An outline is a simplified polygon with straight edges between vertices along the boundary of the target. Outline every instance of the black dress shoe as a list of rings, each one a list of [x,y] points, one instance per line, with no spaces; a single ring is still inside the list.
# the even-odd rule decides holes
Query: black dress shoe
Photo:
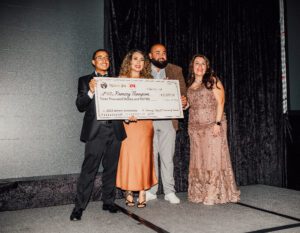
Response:
[[[103,204],[103,210],[107,210],[111,213],[117,213],[119,209],[113,204]]]
[[[82,216],[83,209],[79,208],[81,209],[78,209],[74,208],[70,216],[70,220],[73,221],[77,221],[81,220],[81,216]]]

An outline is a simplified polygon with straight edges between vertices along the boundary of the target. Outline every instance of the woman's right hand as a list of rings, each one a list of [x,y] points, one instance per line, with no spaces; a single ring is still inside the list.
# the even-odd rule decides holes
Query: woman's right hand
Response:
[[[131,116],[128,118],[129,122],[137,122],[138,119],[134,116]]]
[[[221,134],[221,126],[216,124],[213,126],[213,135],[214,137],[222,135]]]

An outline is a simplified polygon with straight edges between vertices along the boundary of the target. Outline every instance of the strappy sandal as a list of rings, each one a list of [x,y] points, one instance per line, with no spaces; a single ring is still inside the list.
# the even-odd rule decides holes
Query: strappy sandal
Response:
[[[139,208],[145,208],[146,206],[146,192],[144,192],[143,197],[144,201],[141,201],[143,202],[138,201],[137,206]]]
[[[142,208],[146,207],[146,201],[142,201],[144,202],[138,202],[137,205],[138,208]]]
[[[126,191],[125,194],[125,204],[129,207],[133,207],[135,204],[134,200],[133,193],[132,191]],[[128,197],[132,197],[132,201],[128,200]]]

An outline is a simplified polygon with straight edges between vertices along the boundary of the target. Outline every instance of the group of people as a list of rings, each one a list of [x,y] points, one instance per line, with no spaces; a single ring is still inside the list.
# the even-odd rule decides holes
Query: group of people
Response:
[[[70,216],[70,220],[80,220],[83,212],[87,205],[92,192],[96,175],[101,161],[103,166],[102,181],[102,193],[103,209],[115,214],[118,210],[114,203],[116,187],[124,190],[125,202],[128,207],[145,208],[148,201],[157,199],[158,181],[158,173],[161,177],[164,194],[164,199],[172,204],[178,204],[181,200],[175,195],[174,168],[173,158],[175,150],[176,132],[178,128],[178,120],[174,119],[154,120],[138,120],[134,115],[125,121],[115,120],[97,120],[94,94],[96,86],[95,77],[110,77],[114,76],[109,72],[110,61],[109,52],[103,49],[99,49],[92,55],[92,63],[95,69],[92,74],[79,78],[76,105],[80,112],[85,112],[80,140],[85,142],[85,153],[80,175],[78,179],[75,206]],[[231,163],[227,140],[227,129],[226,118],[224,114],[224,89],[221,82],[211,69],[208,59],[204,56],[199,54],[195,55],[190,63],[188,81],[186,86],[181,67],[168,63],[166,47],[161,44],[154,44],[151,48],[148,55],[139,50],[130,50],[123,60],[118,78],[170,79],[179,80],[181,95],[181,100],[184,110],[189,109],[188,131],[190,139],[190,155],[188,197],[189,201],[209,205],[239,201],[240,193],[236,185]],[[134,200],[134,192],[138,192],[138,200]]]

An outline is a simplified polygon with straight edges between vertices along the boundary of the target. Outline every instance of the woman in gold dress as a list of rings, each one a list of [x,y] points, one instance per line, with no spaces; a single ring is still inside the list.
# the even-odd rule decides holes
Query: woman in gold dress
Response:
[[[190,107],[189,112],[189,121],[190,153],[189,178],[188,198],[191,202],[202,203],[208,205],[231,202],[238,202],[240,197],[240,192],[237,187],[232,169],[227,139],[227,122],[224,113],[225,94],[223,86],[221,82],[215,75],[210,68],[208,59],[204,55],[197,54],[193,58],[190,64],[188,87],[188,92],[187,96]]]
[[[121,189],[126,191],[125,196],[126,205],[131,207],[135,205],[133,191],[139,191],[139,197],[137,205],[138,208],[142,208],[146,206],[145,191],[157,183],[157,180],[154,169],[153,156],[153,129],[152,120],[137,120],[133,115],[124,125],[126,130],[127,138],[122,142],[118,167],[117,173],[116,186]],[[142,51],[136,50],[131,50],[125,57],[122,63],[119,76],[127,78],[152,78],[151,73],[151,67],[149,61]]]

